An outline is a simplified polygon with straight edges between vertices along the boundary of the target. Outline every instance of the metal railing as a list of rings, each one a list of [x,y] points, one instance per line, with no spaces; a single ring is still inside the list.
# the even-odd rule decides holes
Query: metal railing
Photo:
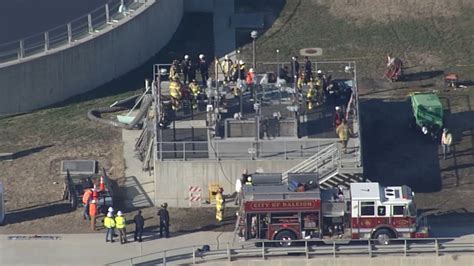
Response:
[[[210,245],[210,251],[201,252],[197,249],[202,247],[198,245],[166,250],[146,254],[119,261],[109,263],[108,265],[113,265],[127,263],[131,265],[148,263],[164,265],[171,262],[175,263],[196,264],[211,261],[223,260],[230,261],[242,260],[250,258],[254,260],[259,258],[264,260],[270,257],[279,257],[291,254],[297,258],[309,260],[309,259],[325,257],[329,258],[348,257],[367,257],[371,258],[389,255],[408,256],[427,255],[440,256],[450,254],[463,254],[468,253],[474,256],[474,242],[457,242],[452,238],[426,238],[424,239],[392,239],[389,245],[378,245],[376,240],[353,240],[348,244],[343,244],[337,241],[327,242],[316,242],[313,240],[299,240],[291,241],[293,245],[288,247],[275,247],[282,241],[273,241],[267,240],[247,243],[239,246],[231,243],[225,243],[218,246],[214,245]]]
[[[336,140],[330,139],[298,140],[258,140],[260,141],[237,139],[231,141],[227,140],[219,141],[214,140],[210,143],[206,141],[164,141],[158,143],[158,156],[163,160],[189,160],[204,159],[227,160],[283,159],[285,160],[298,159],[304,159],[317,153],[322,149],[334,143]]]
[[[67,45],[71,46],[79,40],[98,33],[101,31],[111,27],[116,23],[125,18],[130,17],[133,12],[142,6],[146,6],[155,0],[109,0],[106,4],[66,24],[61,25],[51,29],[16,41],[0,44],[0,64],[11,62],[20,61],[31,56],[41,54],[46,54],[52,50]]]

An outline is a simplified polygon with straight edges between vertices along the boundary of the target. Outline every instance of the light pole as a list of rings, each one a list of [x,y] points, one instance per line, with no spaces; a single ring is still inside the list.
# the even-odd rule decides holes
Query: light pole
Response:
[[[256,66],[256,39],[258,36],[258,32],[254,30],[252,31],[251,31],[250,35],[253,40],[253,67],[255,70]]]

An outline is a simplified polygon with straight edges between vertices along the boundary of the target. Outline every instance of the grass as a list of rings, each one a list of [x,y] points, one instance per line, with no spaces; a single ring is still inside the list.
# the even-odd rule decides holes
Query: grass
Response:
[[[288,0],[274,26],[257,39],[257,52],[259,60],[268,61],[276,61],[275,54],[276,49],[280,49],[280,58],[286,58],[287,62],[291,56],[298,53],[299,49],[307,47],[320,47],[324,50],[321,59],[333,59],[352,58],[364,63],[361,73],[366,76],[376,76],[380,78],[386,53],[391,53],[402,58],[411,67],[425,62],[427,67],[439,67],[466,75],[474,71],[472,44],[474,33],[474,19],[472,15],[473,8],[464,8],[458,16],[447,18],[441,17],[419,20],[415,15],[410,19],[402,19],[383,22],[377,22],[370,20],[356,21],[346,17],[335,17],[330,11],[330,4],[317,4],[318,1],[296,0]],[[242,49],[242,53],[248,62],[251,58],[251,45],[247,44]]]

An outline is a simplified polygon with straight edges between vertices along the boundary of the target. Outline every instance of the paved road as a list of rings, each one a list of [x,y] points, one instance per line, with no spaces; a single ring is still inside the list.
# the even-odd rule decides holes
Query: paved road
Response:
[[[211,249],[215,249],[217,244],[221,248],[225,248],[225,243],[232,241],[232,232],[227,232],[223,233],[210,231],[182,235],[166,239],[160,239],[153,236],[147,236],[147,239],[141,243],[130,243],[123,245],[116,242],[112,244],[104,242],[105,234],[82,234],[60,235],[60,240],[9,240],[7,235],[0,235],[0,248],[1,252],[0,261],[0,265],[29,265],[33,264],[40,265],[77,265],[81,264],[94,265],[102,265],[106,264],[119,265],[130,265],[130,258],[152,253],[159,251],[194,245],[199,246],[205,243],[211,245]],[[432,226],[434,236],[448,237],[449,235],[459,237],[454,241],[457,243],[474,243],[474,228],[470,220],[463,223],[457,222],[454,227],[449,224],[434,223]],[[132,262],[139,263],[145,261],[152,261],[162,254],[157,254],[143,257]],[[177,252],[168,252],[166,256],[172,256]]]

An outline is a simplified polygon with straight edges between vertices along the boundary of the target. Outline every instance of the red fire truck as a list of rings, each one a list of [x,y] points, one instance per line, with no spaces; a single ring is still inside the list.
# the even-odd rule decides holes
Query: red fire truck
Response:
[[[297,174],[293,180],[290,173],[287,183],[281,182],[281,174],[255,174],[252,179],[253,184],[243,186],[243,200],[238,215],[237,231],[242,240],[248,241],[265,239],[272,240],[281,240],[280,245],[292,245],[291,240],[306,239],[318,241],[332,240],[371,239],[376,239],[379,244],[388,244],[391,238],[421,238],[428,237],[428,229],[425,220],[417,217],[417,212],[413,199],[414,194],[408,186],[397,186],[383,187],[376,183],[351,183],[349,190],[341,186],[335,188],[325,189],[319,188],[317,178],[314,174]]]

